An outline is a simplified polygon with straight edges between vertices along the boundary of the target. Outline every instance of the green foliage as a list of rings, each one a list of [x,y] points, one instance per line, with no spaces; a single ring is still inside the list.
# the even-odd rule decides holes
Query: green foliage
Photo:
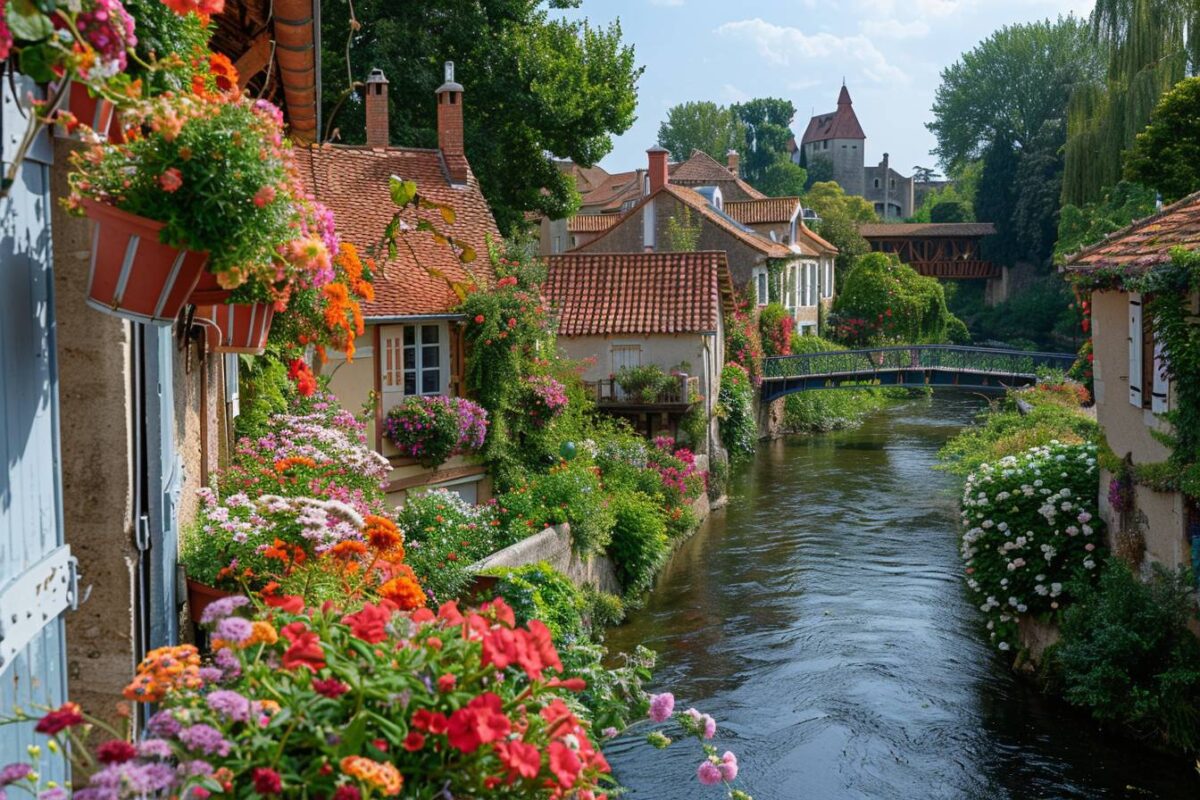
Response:
[[[1149,125],[1136,137],[1132,149],[1125,154],[1124,173],[1127,180],[1143,184],[1159,192],[1167,203],[1175,202],[1200,188],[1200,127],[1197,122],[1200,111],[1200,78],[1186,78],[1162,96],[1151,117]]]
[[[605,648],[599,645],[578,643],[560,653],[566,676],[582,678],[588,686],[576,696],[579,705],[586,710],[593,730],[601,731],[607,728],[622,730],[646,716],[649,704],[644,685],[650,680],[657,658],[654,652],[638,644],[632,653],[621,653],[611,658]]]
[[[754,187],[768,194],[767,185],[780,183],[781,176],[779,162],[790,157],[786,146],[793,136],[790,126],[797,112],[791,101],[777,98],[755,98],[744,103],[734,104],[730,110],[744,125],[744,143],[737,148],[742,155],[741,162],[742,177]],[[776,174],[767,178],[773,170]],[[792,181],[796,173],[791,172]]]
[[[933,208],[942,205],[948,205],[941,213],[964,217],[955,221],[969,222],[976,220],[973,205],[974,195],[972,181],[959,179],[942,187],[926,192],[923,198],[921,206],[915,209],[911,222],[933,222]]]
[[[615,520],[608,551],[627,597],[636,598],[651,587],[654,579],[669,554],[669,542],[661,510],[653,498],[639,492],[618,492],[609,499]]]
[[[159,0],[128,0],[122,4],[136,22],[137,52],[139,59],[130,59],[126,74],[143,81],[143,92],[147,95],[155,95],[167,91],[192,91],[191,78],[195,70],[192,59],[199,55],[207,70],[208,43],[213,25],[198,13],[180,15]],[[142,62],[147,64],[172,55],[181,55],[179,68],[163,69],[145,69]]]
[[[569,645],[586,637],[587,631],[584,616],[588,609],[587,599],[571,581],[545,562],[514,568],[497,568],[481,573],[498,579],[490,592],[503,599],[513,610],[518,626],[524,626],[534,619],[541,620],[548,628],[556,646]]]
[[[1121,727],[1146,740],[1189,753],[1200,751],[1200,642],[1187,627],[1194,614],[1193,581],[1187,572],[1170,573],[1158,566],[1151,580],[1143,583],[1120,561],[1113,558],[1103,571],[1099,585],[1065,613],[1060,642],[1047,654],[1046,667],[1051,686],[1061,692],[1069,703],[1087,709],[1098,722]]]
[[[1015,347],[1020,339],[1031,343],[1027,349],[1050,350],[1070,349],[1073,345],[1063,343],[1076,341],[1079,335],[1081,316],[1069,287],[1057,275],[1046,275],[1040,277],[1007,300],[991,306],[985,305],[982,282],[972,286],[961,283],[950,306],[953,313],[964,319],[975,341],[998,341]]]
[[[837,183],[831,181],[813,183],[803,199],[804,207],[815,212],[820,218],[820,222],[816,227],[817,232],[839,250],[835,263],[835,282],[839,292],[846,276],[859,257],[870,252],[870,245],[859,233],[859,224],[877,221],[873,205],[861,197],[846,194]]]
[[[626,611],[623,601],[620,596],[596,590],[590,586],[585,586],[583,591],[587,607],[586,616],[594,629],[602,629],[618,625],[625,619]]]
[[[457,64],[456,79],[465,86],[464,138],[466,154],[503,232],[523,226],[525,211],[536,211],[557,219],[567,216],[577,207],[578,196],[571,178],[557,169],[546,154],[588,165],[598,162],[612,149],[612,135],[626,131],[635,119],[636,82],[642,70],[635,63],[633,48],[623,43],[619,22],[602,29],[583,19],[565,19],[545,5],[518,0],[489,0],[450,7],[434,0],[419,0],[398,11],[393,0],[359,0],[350,8],[344,0],[322,0],[323,100],[327,130],[340,130],[342,141],[362,142],[364,133],[364,106],[357,97],[345,98],[354,81],[362,81],[372,68],[382,68],[388,79],[391,142],[408,146],[435,147],[438,139],[433,91],[443,82],[442,62],[449,58]]]
[[[417,576],[421,585],[432,598],[431,603],[444,602],[458,597],[471,581],[470,565],[513,542],[499,527],[492,509],[486,506],[476,506],[464,501],[455,493],[439,489],[408,497],[404,505],[398,509],[396,521],[405,536],[406,561]]]
[[[615,380],[620,388],[636,398],[639,402],[648,403],[654,403],[673,384],[677,384],[677,379],[673,376],[666,373],[661,366],[651,364],[635,366],[627,366],[622,368],[615,374]]]
[[[708,492],[710,500],[717,500],[726,494],[729,479],[730,463],[727,458],[719,457],[715,454],[710,454],[709,469],[709,483]]]
[[[732,315],[726,315],[724,320],[726,361],[741,365],[753,379],[761,375],[764,351],[755,316],[748,304],[741,304]]]
[[[757,438],[757,426],[753,410],[753,388],[747,371],[738,364],[730,363],[723,368],[718,399],[721,439],[733,463],[742,462],[752,457],[755,451]]]
[[[788,313],[786,308],[778,302],[772,302],[759,310],[758,327],[765,357],[787,355],[791,353],[792,330],[794,326],[794,320]]]
[[[1188,469],[1200,463],[1200,324],[1193,315],[1191,297],[1200,287],[1200,255],[1176,250],[1170,263],[1148,273],[1141,287],[1148,297],[1147,311],[1152,321],[1156,339],[1161,345],[1175,400],[1173,406],[1165,415],[1171,426],[1171,432],[1160,437],[1172,448],[1170,460],[1177,468]],[[1189,495],[1197,497],[1196,486],[1190,486]]]
[[[745,146],[746,126],[729,108],[707,101],[684,102],[668,109],[666,119],[659,127],[657,144],[669,150],[673,160],[681,162],[687,160],[697,150],[704,152],[719,162],[724,164],[729,150],[740,150]]]
[[[700,222],[689,206],[682,206],[682,212],[680,216],[673,215],[668,219],[665,234],[666,252],[693,252],[697,249],[702,227]]]
[[[1097,574],[1104,546],[1103,525],[1097,518],[1099,471],[1096,445],[1052,443],[981,465],[966,481],[961,502],[963,534],[961,553],[966,569],[966,581],[974,600],[987,617],[991,640],[1002,652],[1018,647],[1017,618],[1023,614],[1050,614],[1068,605]]]
[[[708,413],[702,398],[694,392],[694,397],[690,399],[693,404],[679,421],[680,443],[686,445],[699,454],[706,452],[708,445],[708,438],[709,422]]]
[[[832,160],[825,156],[818,155],[805,162],[806,176],[805,191],[810,190],[815,184],[834,182],[834,168]]]
[[[805,191],[808,185],[808,175],[806,169],[792,162],[790,155],[785,152],[776,156],[775,160],[765,168],[762,175],[754,185],[756,189],[770,197],[780,197],[799,196]]]
[[[239,413],[234,422],[237,438],[245,437],[256,439],[266,432],[269,421],[273,415],[286,413],[291,398],[295,396],[294,384],[288,379],[288,367],[272,351],[258,357],[242,355],[238,360]]]
[[[888,390],[873,388],[799,392],[787,395],[784,401],[784,429],[790,433],[808,433],[825,432],[855,427],[871,414],[886,407],[891,400]]]
[[[1064,444],[1095,443],[1101,439],[1100,430],[1095,420],[1081,411],[1076,394],[1074,408],[1053,402],[1043,402],[1028,393],[1011,393],[1000,405],[981,415],[977,425],[964,429],[944,446],[939,454],[943,468],[964,477],[978,470],[983,463],[996,462],[1005,457],[1016,455],[1036,446],[1044,446],[1055,440]],[[1016,407],[1016,397],[1023,397],[1033,405],[1028,414],[1022,414]]]
[[[936,279],[922,276],[890,254],[871,253],[860,258],[845,279],[842,291],[835,300],[837,338],[852,344],[877,345],[890,342],[907,343],[941,343],[947,340],[947,329],[953,316],[946,306],[944,289]]]
[[[565,465],[553,468],[546,474],[534,476],[529,482],[526,491],[533,499],[535,513],[541,513],[541,525],[529,532],[535,532],[545,526],[570,523],[573,546],[582,556],[602,552],[610,540],[614,519],[598,478],[582,461],[576,460]],[[498,499],[500,506],[512,507],[512,496],[523,492],[519,489]],[[501,518],[507,528],[520,529],[521,523],[514,527],[511,515],[502,514]]]
[[[1080,206],[1068,204],[1063,206],[1060,213],[1058,239],[1055,249],[1056,259],[1060,261],[1088,246],[1102,240],[1104,236],[1154,212],[1156,201],[1156,192],[1137,183],[1122,181],[1105,191],[1100,199]]]
[[[929,214],[930,222],[937,223],[960,223],[972,221],[972,213],[966,203],[960,200],[943,200],[931,207]]]

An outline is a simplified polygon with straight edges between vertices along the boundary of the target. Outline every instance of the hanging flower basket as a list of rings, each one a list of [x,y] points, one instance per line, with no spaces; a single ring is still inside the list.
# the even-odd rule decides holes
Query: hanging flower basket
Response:
[[[107,138],[115,115],[115,107],[111,102],[101,97],[92,97],[86,84],[78,81],[72,81],[67,88],[68,96],[59,111],[69,111],[78,122],[91,128],[100,138]],[[62,125],[55,125],[55,134],[61,138],[79,139],[73,128],[69,129]]]
[[[270,331],[272,319],[275,311],[272,303],[255,303],[251,304],[224,304],[197,306],[194,321],[205,328],[207,349],[219,353],[240,353],[260,355],[264,352]]]
[[[163,224],[116,209],[111,205],[84,198],[83,203],[87,216],[95,223],[87,303],[95,309],[138,322],[153,323],[172,322],[187,302],[204,268],[208,254],[180,250],[159,242],[158,236]]]
[[[189,615],[192,622],[199,623],[206,607],[213,602],[224,597],[229,597],[232,593],[211,587],[188,578],[186,581],[187,589]]]
[[[198,281],[191,294],[189,302],[197,307],[206,306],[214,306],[227,303],[232,295],[232,291],[223,289],[218,282],[215,274],[206,269],[202,272]]]

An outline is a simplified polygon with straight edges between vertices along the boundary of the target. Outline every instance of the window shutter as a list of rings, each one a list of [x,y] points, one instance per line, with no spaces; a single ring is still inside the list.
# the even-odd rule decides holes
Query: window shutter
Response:
[[[1129,302],[1129,363],[1128,378],[1131,404],[1139,408],[1143,407],[1143,389],[1141,385],[1143,370],[1143,352],[1142,305],[1141,294],[1131,292]]]
[[[1152,411],[1157,414],[1165,413],[1169,408],[1169,379],[1166,372],[1167,365],[1161,342],[1155,334],[1154,345],[1154,358],[1152,396]]]

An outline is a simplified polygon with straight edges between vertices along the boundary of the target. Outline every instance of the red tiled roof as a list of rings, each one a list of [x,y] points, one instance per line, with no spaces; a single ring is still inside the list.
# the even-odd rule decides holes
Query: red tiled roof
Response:
[[[568,232],[576,233],[602,232],[616,224],[622,217],[618,214],[579,214],[568,221]]]
[[[866,136],[853,109],[848,89],[844,85],[839,95],[837,111],[812,117],[802,139],[802,144],[807,144],[811,142],[835,139],[856,139],[865,140]]]
[[[746,225],[776,223],[789,223],[796,214],[801,202],[800,198],[793,196],[744,201],[724,201],[724,211],[736,221]]]
[[[680,253],[574,253],[549,256],[548,273],[543,292],[558,314],[560,336],[576,336],[624,334],[679,334],[716,332],[721,312],[732,308],[732,285],[725,253],[718,251]]]
[[[898,237],[924,238],[979,237],[996,234],[994,223],[986,222],[984,223],[863,223],[859,225],[859,234],[868,239]]]
[[[706,186],[711,185],[720,186],[725,194],[740,194],[751,200],[766,199],[765,195],[729,171],[728,167],[722,164],[703,151],[696,149],[686,161],[671,165],[669,181],[686,186]]]
[[[314,146],[295,150],[305,188],[334,212],[340,236],[355,245],[364,256],[379,241],[395,210],[389,194],[389,178],[393,175],[416,182],[420,193],[433,201],[452,207],[457,220],[449,226],[435,213],[429,217],[441,232],[474,248],[478,259],[464,266],[447,245],[436,243],[430,233],[413,231],[403,234],[396,258],[384,264],[375,277],[375,301],[363,307],[367,319],[449,313],[459,303],[450,282],[491,282],[494,276],[487,257],[486,238],[501,239],[495,221],[472,173],[466,187],[451,187],[440,151],[410,148],[372,148],[328,145]]]
[[[717,210],[700,194],[689,188],[668,183],[661,191],[666,191],[695,210],[700,212],[705,219],[740,241],[757,250],[769,258],[790,258],[797,255],[788,246],[775,242],[737,222],[729,216]],[[816,255],[811,250],[806,255]]]
[[[839,251],[837,247],[826,240],[808,227],[801,221],[798,227],[798,232],[809,240],[815,245],[817,249],[823,251],[823,254],[830,255],[836,255]]]
[[[1164,208],[1161,211],[1108,235],[1103,241],[1084,249],[1067,260],[1068,270],[1088,270],[1101,267],[1128,266],[1137,269],[1149,268],[1169,261],[1171,248],[1180,247],[1190,250],[1200,248],[1200,191]]]
[[[619,211],[623,203],[629,200],[636,200],[640,198],[642,190],[642,183],[639,170],[610,174],[601,183],[590,190],[583,193],[581,200],[581,209],[586,209],[588,213],[612,212]],[[579,187],[582,193],[583,188]]]

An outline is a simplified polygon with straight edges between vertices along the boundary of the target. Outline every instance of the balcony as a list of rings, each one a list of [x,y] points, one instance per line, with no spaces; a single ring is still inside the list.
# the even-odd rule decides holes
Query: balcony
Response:
[[[642,411],[667,412],[686,412],[700,399],[700,383],[699,376],[673,375],[670,382],[661,389],[648,395],[643,391],[632,392],[624,390],[615,379],[607,379],[588,384],[589,388],[595,392],[594,397],[598,407],[607,410],[635,412]]]

